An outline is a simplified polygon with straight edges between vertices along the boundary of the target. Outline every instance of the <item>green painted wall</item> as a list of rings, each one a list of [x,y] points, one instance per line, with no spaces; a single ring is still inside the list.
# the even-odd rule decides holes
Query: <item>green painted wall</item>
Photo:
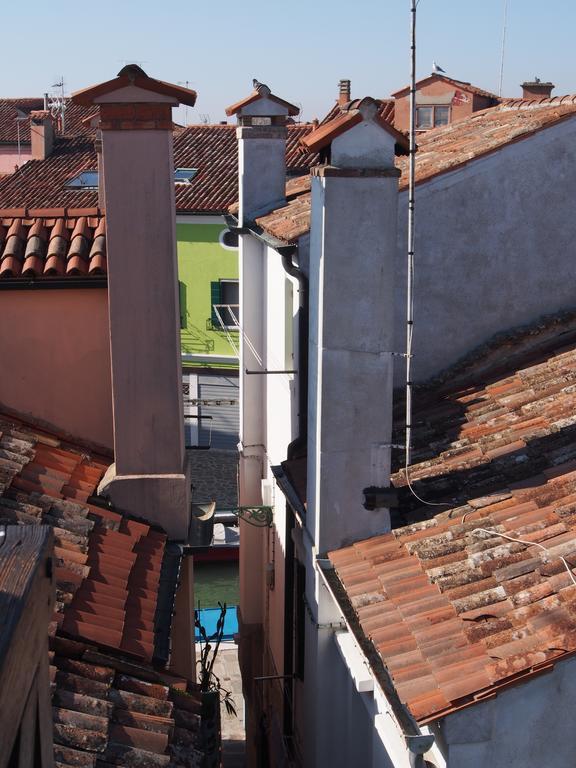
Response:
[[[212,296],[211,285],[222,279],[238,279],[238,251],[223,248],[219,242],[219,235],[226,227],[222,223],[212,224],[185,223],[177,225],[177,244],[181,307],[181,348],[183,353],[209,355],[233,355],[235,351],[231,348],[224,331],[214,330],[211,321]],[[231,330],[230,334],[237,344],[238,333]],[[219,365],[213,367],[231,367]]]

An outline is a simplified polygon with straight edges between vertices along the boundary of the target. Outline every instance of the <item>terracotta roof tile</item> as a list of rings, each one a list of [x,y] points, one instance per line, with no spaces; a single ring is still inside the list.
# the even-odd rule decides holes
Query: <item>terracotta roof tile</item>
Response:
[[[97,756],[108,763],[136,760],[139,765],[183,765],[182,740],[187,742],[188,750],[201,748],[199,727],[202,698],[194,684],[165,675],[155,659],[156,613],[159,598],[160,574],[166,543],[165,533],[97,505],[78,500],[75,488],[82,485],[82,500],[91,496],[108,465],[106,457],[87,454],[87,450],[12,418],[0,415],[0,523],[49,524],[54,527],[56,604],[50,635],[54,722],[55,761],[62,765],[92,765]],[[183,710],[181,695],[174,692],[173,684],[188,692],[194,714]],[[86,236],[88,223],[77,223],[77,236]]]
[[[576,115],[576,96],[568,98],[537,101],[513,101],[475,113],[467,118],[447,126],[428,131],[418,137],[418,149],[416,159],[416,183],[423,183],[436,176],[453,170],[510,144],[528,137],[537,132]],[[311,198],[308,190],[303,190],[300,195],[279,208],[258,219],[257,225],[270,235],[284,242],[293,242],[309,231]],[[408,158],[398,157],[395,164],[403,172],[399,182],[400,190],[408,186],[407,176]]]
[[[392,479],[401,492],[401,508],[408,525],[329,554],[364,634],[373,642],[392,677],[400,696],[420,722],[427,722],[543,671],[576,649],[576,587],[561,558],[576,566],[576,424],[554,427],[557,414],[572,397],[572,374],[576,372],[576,316],[564,315],[488,346],[419,393],[413,420],[415,427],[415,461],[409,472],[417,493],[432,502],[448,497],[446,509],[423,508],[405,489],[405,470],[399,470]],[[519,395],[526,389],[534,393],[537,416],[525,417],[526,399],[509,396],[512,385]],[[490,434],[476,432],[470,427],[483,422],[485,414],[490,412]],[[518,441],[511,422],[536,431]],[[467,459],[472,448],[480,459],[472,465]],[[557,370],[562,369],[563,387],[558,388]],[[549,411],[537,405],[545,401]],[[501,354],[508,356],[503,368]]]
[[[61,138],[56,141],[53,153],[44,161],[28,161],[17,172],[0,180],[0,217],[23,217],[58,218],[66,215],[77,218],[83,213],[75,213],[72,209],[94,209],[92,222],[88,222],[93,231],[88,251],[91,263],[100,264],[100,253],[105,258],[104,242],[98,239],[103,233],[98,227],[98,192],[92,189],[68,189],[63,185],[84,170],[96,170],[97,159],[92,138],[87,135],[73,138]],[[238,167],[236,129],[231,125],[198,125],[179,130],[174,137],[174,167],[196,168],[198,172],[190,183],[175,185],[176,209],[181,212],[218,214],[226,212],[237,198]],[[314,153],[303,153],[299,141],[313,129],[311,124],[288,125],[286,159],[288,174],[303,173],[318,161]],[[51,248],[56,254],[63,246],[56,238],[56,233],[49,238]],[[35,210],[44,208],[48,211]]]

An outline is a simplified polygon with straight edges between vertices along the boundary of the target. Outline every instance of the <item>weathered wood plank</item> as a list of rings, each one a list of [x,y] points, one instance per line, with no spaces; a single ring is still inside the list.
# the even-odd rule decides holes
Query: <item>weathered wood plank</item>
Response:
[[[47,691],[49,686],[48,669],[48,627],[54,604],[54,586],[52,576],[53,535],[50,527],[39,525],[25,526],[7,526],[0,529],[0,710],[2,714],[2,727],[0,731],[0,768],[6,768],[35,677],[39,691],[43,688]],[[40,730],[48,740],[51,734],[47,726]]]

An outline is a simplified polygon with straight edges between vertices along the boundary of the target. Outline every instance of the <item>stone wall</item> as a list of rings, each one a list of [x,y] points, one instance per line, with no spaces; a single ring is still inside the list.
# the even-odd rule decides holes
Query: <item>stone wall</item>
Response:
[[[238,462],[238,453],[234,451],[211,449],[209,450],[188,450],[187,454],[191,472],[191,480],[193,485],[192,496],[193,502],[203,502],[215,500],[219,510],[233,508],[238,506],[237,478]]]

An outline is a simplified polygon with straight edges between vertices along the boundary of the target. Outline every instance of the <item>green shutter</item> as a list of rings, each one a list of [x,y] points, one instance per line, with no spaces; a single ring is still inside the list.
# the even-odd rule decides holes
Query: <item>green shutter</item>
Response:
[[[180,328],[183,329],[187,328],[187,289],[186,284],[181,281],[178,281],[179,293],[179,306],[180,324]]]
[[[222,330],[220,322],[216,313],[214,309],[214,305],[221,304],[221,290],[219,281],[212,281],[211,284],[211,318],[212,328]],[[222,314],[220,310],[220,314]]]

